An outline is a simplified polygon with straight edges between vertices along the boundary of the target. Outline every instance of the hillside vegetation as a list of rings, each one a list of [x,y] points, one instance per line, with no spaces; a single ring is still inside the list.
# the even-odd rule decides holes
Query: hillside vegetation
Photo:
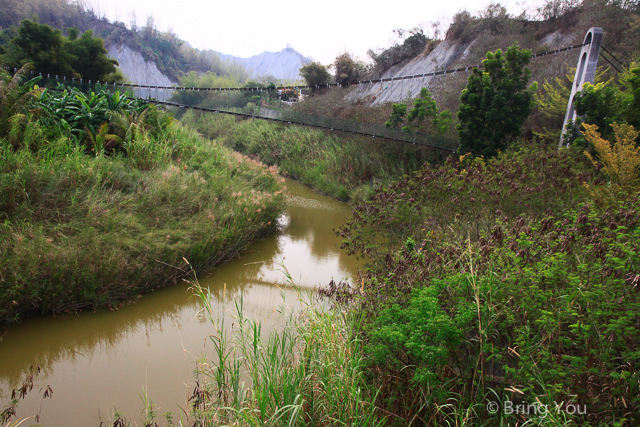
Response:
[[[0,323],[16,321],[27,315],[55,313],[86,308],[100,309],[116,306],[148,290],[171,283],[186,274],[184,258],[189,260],[196,270],[204,270],[238,254],[253,240],[274,229],[276,218],[284,207],[276,169],[267,170],[260,164],[211,142],[184,128],[167,113],[125,94],[100,90],[87,95],[74,90],[53,92],[34,88],[37,78],[27,83],[25,70],[12,77],[4,74],[0,83],[2,105],[0,121],[0,240]]]
[[[398,32],[398,41],[387,49],[369,52],[373,63],[367,68],[368,74],[353,73],[351,81],[383,77],[388,78],[469,66],[482,62],[487,52],[504,51],[515,43],[534,54],[581,43],[589,27],[601,27],[604,31],[603,46],[627,67],[640,57],[640,13],[636,2],[586,1],[547,1],[533,16],[525,14],[514,16],[498,4],[492,4],[474,14],[464,10],[455,15],[449,28],[425,34],[420,28]],[[392,103],[406,102],[407,87],[411,89],[412,97],[417,98],[424,82],[440,108],[454,112],[458,110],[460,95],[467,84],[468,73],[450,73],[445,76],[376,85],[321,92],[295,107],[302,111],[345,119],[384,124],[392,113]],[[560,83],[563,89],[570,86],[577,62],[577,54],[575,50],[532,60],[529,66],[531,73],[530,82],[538,82],[540,97],[552,96]],[[549,115],[549,111],[536,105],[524,126],[523,132],[529,138],[538,133],[562,126],[568,93],[556,105],[558,110]],[[617,79],[618,72],[601,56],[599,80],[604,82],[612,78]],[[621,70],[621,65],[604,50],[603,55]]]
[[[141,27],[134,21],[128,25],[123,22],[111,23],[104,15],[100,15],[84,3],[70,0],[0,0],[0,45],[6,45],[10,39],[14,37],[18,27],[23,20],[30,20],[37,16],[38,23],[47,25],[61,31],[63,35],[69,36],[69,29],[76,28],[82,33],[88,30],[93,31],[93,36],[103,39],[105,46],[112,44],[125,45],[135,51],[140,52],[146,61],[153,61],[164,75],[177,83],[182,75],[192,70],[203,73],[208,71],[220,76],[231,77],[238,81],[244,82],[248,76],[247,71],[239,65],[222,61],[217,53],[210,51],[200,51],[191,47],[170,31],[159,31],[152,16],[147,17],[146,23]]]

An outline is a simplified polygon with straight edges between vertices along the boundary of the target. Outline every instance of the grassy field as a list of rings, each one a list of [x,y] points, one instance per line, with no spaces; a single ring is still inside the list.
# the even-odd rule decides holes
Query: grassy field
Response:
[[[442,153],[428,148],[370,138],[349,136],[338,132],[334,133],[298,126],[290,126],[259,120],[237,120],[233,117],[188,111],[180,120],[184,125],[195,129],[207,138],[214,138],[224,145],[269,165],[276,165],[282,174],[297,179],[323,193],[340,200],[366,200],[372,193],[375,185],[385,185],[421,168],[425,161],[435,161],[441,159]]]
[[[45,129],[37,122],[29,124],[19,148],[0,142],[0,221],[0,322],[11,322],[30,314],[56,313],[84,308],[100,309],[116,306],[148,290],[171,283],[183,276],[186,257],[198,272],[238,255],[249,243],[274,229],[274,221],[284,207],[280,178],[274,168],[267,169],[259,163],[203,138],[175,123],[157,137],[148,132],[141,132],[127,143],[127,155],[87,155],[85,147],[76,145],[65,135],[45,142]]]

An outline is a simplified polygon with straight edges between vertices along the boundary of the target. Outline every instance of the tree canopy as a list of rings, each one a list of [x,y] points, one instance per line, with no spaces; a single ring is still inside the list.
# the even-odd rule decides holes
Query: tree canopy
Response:
[[[109,58],[102,39],[94,37],[91,30],[86,31],[79,37],[79,29],[73,28],[68,30],[69,37],[65,37],[60,30],[56,30],[47,25],[28,20],[24,20],[9,43],[4,62],[15,67],[20,67],[25,64],[31,63],[34,71],[44,74],[81,78],[94,81],[111,81],[116,75],[117,61]]]
[[[333,65],[335,72],[335,82],[344,85],[362,78],[366,74],[367,70],[366,66],[363,62],[355,60],[350,53],[346,52],[336,57]]]
[[[309,64],[300,68],[300,74],[305,80],[309,86],[314,87],[317,85],[325,85],[331,81],[331,76],[328,71],[327,67],[318,62],[313,62]]]
[[[461,95],[458,113],[459,123],[458,128],[460,139],[460,151],[493,157],[498,151],[506,149],[508,144],[521,135],[522,126],[534,106],[534,94],[538,88],[536,82],[527,88],[531,73],[527,66],[531,59],[531,51],[520,49],[516,42],[504,53],[499,49],[494,53],[488,52],[482,64],[484,70],[474,68],[467,85]]]

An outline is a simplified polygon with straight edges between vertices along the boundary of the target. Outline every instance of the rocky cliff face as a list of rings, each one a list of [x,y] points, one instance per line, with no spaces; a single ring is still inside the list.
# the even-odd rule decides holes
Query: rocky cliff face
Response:
[[[310,59],[302,55],[292,48],[288,47],[279,52],[264,52],[258,55],[255,55],[249,58],[241,58],[229,55],[219,53],[222,60],[229,61],[234,61],[244,66],[249,71],[251,79],[261,76],[272,76],[280,80],[294,81],[300,79],[299,75],[299,71],[301,67],[310,63]]]
[[[482,36],[468,43],[446,40],[441,42],[430,52],[424,52],[411,60],[401,63],[386,70],[382,76],[382,79],[425,74],[479,63],[478,55],[479,51],[495,50],[499,47],[505,48],[508,46],[497,46],[488,48]],[[413,79],[379,83],[371,85],[365,84],[350,93],[347,99],[353,102],[365,100],[373,105],[391,102],[400,102],[410,98],[417,98],[422,87],[427,87],[433,92],[433,86],[439,83],[441,76],[423,77]],[[548,35],[537,43],[547,50],[557,49],[581,41],[581,35],[557,31]],[[521,43],[521,47],[528,47]]]
[[[142,56],[140,52],[137,52],[124,45],[111,45],[106,47],[109,56],[117,60],[120,68],[127,79],[136,84],[155,86],[170,86],[175,83],[171,81],[168,77],[161,73],[154,62],[147,62]]]
[[[218,53],[223,61],[233,61],[242,65],[250,72],[250,77],[255,78],[261,76],[272,76],[279,80],[294,81],[299,79],[299,69],[303,66],[308,64],[312,61],[291,48],[287,48],[279,52],[266,52],[247,58],[242,58]],[[117,60],[120,68],[127,79],[136,84],[156,86],[170,86],[177,83],[172,81],[165,75],[161,73],[155,63],[146,61],[139,52],[135,51],[124,45],[106,45],[109,56]]]

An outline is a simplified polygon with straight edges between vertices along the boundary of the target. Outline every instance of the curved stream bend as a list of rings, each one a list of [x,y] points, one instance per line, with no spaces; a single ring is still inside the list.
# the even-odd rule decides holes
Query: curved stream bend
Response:
[[[38,365],[44,369],[36,378],[34,389],[18,406],[18,416],[36,415],[42,403],[40,415],[44,426],[96,425],[111,418],[115,408],[129,419],[135,421],[143,420],[141,396],[144,390],[158,408],[158,415],[169,411],[179,418],[180,407],[186,408],[195,361],[212,349],[204,345],[212,326],[196,316],[200,304],[191,295],[188,284],[182,283],[147,294],[135,303],[114,311],[29,319],[8,329],[0,342],[0,409],[9,404],[11,388],[21,385],[30,365]],[[353,277],[357,271],[355,260],[339,249],[340,240],[331,230],[349,220],[350,211],[347,205],[322,196],[297,183],[289,181],[287,185],[291,196],[286,214],[281,217],[281,231],[254,244],[249,252],[213,271],[211,275],[200,279],[201,286],[210,288],[213,296],[228,306],[243,294],[245,314],[264,321],[263,330],[267,333],[278,321],[276,309],[282,302],[280,285],[285,284],[282,262],[297,284],[306,287],[325,285],[333,278]],[[42,401],[38,391],[48,384],[53,390],[53,398]],[[287,301],[296,300],[291,291]]]

